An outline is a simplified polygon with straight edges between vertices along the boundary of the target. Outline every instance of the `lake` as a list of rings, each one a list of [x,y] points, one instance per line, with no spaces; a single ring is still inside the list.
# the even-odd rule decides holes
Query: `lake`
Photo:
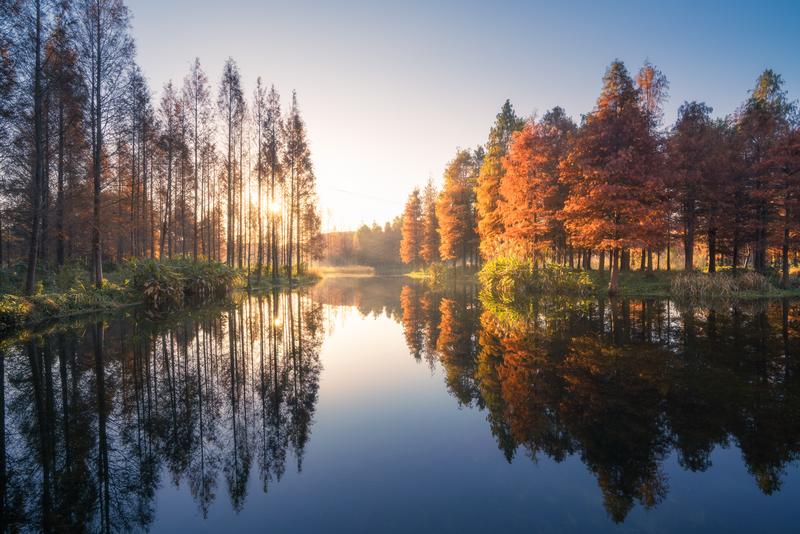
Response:
[[[784,300],[692,306],[657,300],[540,300],[513,307],[482,303],[477,286],[463,285],[434,289],[403,277],[346,278],[329,278],[301,291],[240,295],[235,302],[158,318],[133,309],[114,317],[74,319],[2,342],[2,513],[9,530],[201,532],[244,531],[293,532],[789,532],[800,522],[800,302]]]

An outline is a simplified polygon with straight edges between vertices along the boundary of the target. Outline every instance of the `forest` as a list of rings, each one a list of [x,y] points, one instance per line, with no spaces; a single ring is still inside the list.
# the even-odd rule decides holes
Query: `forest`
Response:
[[[274,279],[299,276],[322,251],[321,220],[317,211],[316,180],[304,120],[294,90],[287,105],[275,87],[257,76],[248,95],[236,60],[229,57],[220,73],[207,74],[199,58],[194,58],[183,80],[169,81],[155,93],[137,62],[128,9],[122,0],[0,0],[0,266],[3,270],[3,291],[35,294],[47,289],[41,284],[68,267],[87,272],[87,285],[103,288],[106,274],[137,258],[154,261],[183,259],[224,265],[250,277]]]
[[[402,239],[399,251],[403,262],[415,268],[444,262],[487,270],[508,265],[509,257],[526,263],[529,272],[555,265],[571,270],[609,272],[608,290],[617,293],[620,271],[661,271],[751,272],[772,276],[783,289],[797,285],[800,242],[800,126],[796,101],[790,100],[780,75],[769,69],[762,72],[745,101],[732,115],[716,118],[711,107],[702,101],[683,102],[673,125],[664,127],[662,107],[668,96],[669,81],[659,69],[647,61],[633,77],[618,59],[607,68],[596,106],[577,123],[559,106],[528,119],[518,116],[509,100],[504,103],[491,128],[486,145],[473,149],[459,149],[444,171],[442,190],[436,191],[431,183],[410,193],[402,218]]]

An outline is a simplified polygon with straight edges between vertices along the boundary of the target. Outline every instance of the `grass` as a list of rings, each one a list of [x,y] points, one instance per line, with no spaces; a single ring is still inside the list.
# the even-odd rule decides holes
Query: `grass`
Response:
[[[787,289],[780,289],[778,279],[774,276],[766,276],[750,271],[744,271],[734,275],[729,269],[712,274],[696,271],[689,272],[681,271],[657,271],[651,272],[631,271],[619,273],[619,295],[625,297],[670,298],[688,300],[730,299],[748,299],[794,297],[800,297],[800,279],[795,278],[793,286]],[[595,293],[599,295],[606,293],[610,275],[608,271],[591,271],[589,274],[595,287]]]
[[[655,271],[651,272],[629,271],[619,273],[619,296],[626,297],[665,298],[692,300],[721,298],[728,299],[756,299],[761,298],[800,297],[800,276],[793,275],[789,289],[780,289],[778,273],[763,275],[750,271],[741,271],[735,275],[729,268],[723,268],[713,274],[696,271]],[[511,257],[500,257],[487,262],[478,276],[481,283],[493,298],[509,302],[518,296],[537,294],[560,295],[606,295],[610,276],[610,271],[579,271],[552,264],[534,269],[531,260]]]
[[[496,258],[487,262],[479,273],[478,277],[482,285],[482,290],[493,299],[508,303],[520,297],[531,295],[587,295],[593,293],[596,289],[591,278],[587,272],[574,270],[555,264],[549,264],[542,266],[535,266],[533,260],[510,256]]]
[[[57,272],[42,270],[37,274],[38,281],[32,295],[23,295],[20,289],[24,285],[25,267],[19,263],[0,270],[0,336],[18,329],[47,321],[85,314],[112,311],[129,306],[140,305],[153,312],[160,313],[185,307],[226,299],[238,288],[243,288],[247,274],[219,262],[195,261],[189,258],[176,258],[171,260],[136,259],[109,266],[101,288],[96,288],[90,279],[87,268],[79,263],[67,264]],[[289,278],[283,276],[276,282],[269,277],[262,277],[262,282],[258,287],[250,286],[254,290],[302,285],[316,281],[320,277],[315,272]]]

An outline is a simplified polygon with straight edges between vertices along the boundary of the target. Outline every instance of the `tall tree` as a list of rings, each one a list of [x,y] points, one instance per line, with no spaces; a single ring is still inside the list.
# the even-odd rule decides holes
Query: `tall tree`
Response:
[[[51,19],[50,2],[43,0],[22,3],[19,7],[18,20],[20,37],[17,42],[19,53],[15,55],[27,77],[28,85],[26,89],[30,91],[30,129],[32,133],[30,145],[30,181],[28,186],[31,220],[25,288],[26,293],[31,294],[34,288],[41,236],[42,200],[42,191],[46,177],[45,112],[45,97],[44,48],[49,24]],[[24,99],[20,104],[26,103]]]
[[[459,149],[454,158],[447,166],[444,173],[444,186],[437,202],[436,213],[439,222],[440,238],[440,255],[443,260],[454,260],[461,259],[465,268],[469,259],[474,259],[477,248],[477,237],[475,221],[475,187],[483,156],[482,148],[474,151]]]
[[[300,261],[300,247],[301,225],[300,211],[302,191],[302,182],[310,170],[310,155],[307,141],[304,121],[300,113],[297,101],[296,92],[292,92],[292,104],[284,124],[285,138],[284,167],[288,175],[288,208],[287,271],[291,278],[293,270],[293,256],[296,256],[298,274],[302,268]]]
[[[283,182],[281,169],[283,142],[282,125],[279,95],[273,84],[268,94],[263,127],[264,143],[263,164],[269,174],[269,214],[271,257],[271,273],[274,280],[278,275],[278,237],[277,233],[279,209],[279,205],[276,199],[276,188]]]
[[[85,97],[81,76],[77,68],[78,59],[70,29],[69,13],[63,8],[57,17],[46,47],[47,53],[46,73],[51,103],[51,119],[55,140],[54,150],[55,154],[57,194],[56,199],[56,260],[59,267],[63,266],[65,259],[67,232],[65,220],[68,182],[74,181],[81,172],[81,161],[84,156],[83,150],[85,143],[84,125],[85,119],[83,112]]]
[[[667,148],[670,182],[673,204],[682,228],[684,251],[684,269],[688,271],[694,269],[694,252],[697,232],[704,213],[711,215],[714,211],[714,203],[724,202],[723,196],[715,185],[720,162],[715,157],[718,153],[718,145],[717,130],[710,116],[712,109],[703,103],[693,102],[686,102],[678,109],[678,118],[667,143]],[[717,225],[709,218],[710,241],[715,240]]]
[[[264,172],[264,154],[266,147],[264,141],[264,130],[265,116],[267,109],[267,98],[266,89],[262,83],[261,77],[258,77],[253,96],[253,119],[255,123],[257,155],[256,167],[257,179],[257,222],[258,226],[257,233],[257,259],[256,263],[257,275],[257,280],[260,284],[263,266],[263,230],[262,221],[263,211],[262,200],[263,196],[262,187],[262,180]]]
[[[166,181],[164,191],[164,210],[160,235],[159,258],[164,258],[165,242],[167,247],[167,256],[171,258],[173,247],[173,232],[174,174],[176,153],[180,151],[181,136],[180,129],[180,104],[171,81],[165,85],[159,109],[163,126],[160,143],[164,156],[166,171]]]
[[[560,165],[568,153],[570,141],[577,127],[561,108],[557,107],[550,111],[538,122],[531,121],[519,132],[514,135],[509,152],[503,163],[504,173],[500,183],[501,199],[498,204],[505,237],[511,249],[526,254],[537,254],[553,248],[564,251],[568,245],[561,214],[568,192],[566,183],[561,178]]]
[[[223,68],[223,73],[218,94],[217,102],[220,115],[224,123],[224,129],[227,140],[227,147],[225,160],[227,184],[226,253],[226,262],[229,266],[234,264],[235,211],[234,196],[234,166],[235,150],[234,139],[242,114],[244,104],[239,71],[236,63],[232,58],[228,58]]]
[[[514,109],[509,100],[506,100],[497,116],[494,124],[490,130],[484,159],[478,176],[476,193],[477,201],[477,230],[480,240],[480,251],[484,258],[488,258],[497,251],[500,239],[503,234],[502,218],[498,209],[498,202],[500,198],[500,183],[505,172],[502,161],[506,154],[513,133],[521,129],[525,121],[516,116]]]
[[[780,183],[781,178],[774,159],[769,156],[776,146],[790,134],[790,117],[795,109],[794,103],[788,100],[781,76],[768,68],[760,75],[750,96],[739,113],[737,128],[741,141],[741,147],[745,166],[746,186],[753,209],[754,230],[753,235],[753,266],[759,272],[766,272],[770,222],[775,215],[773,198],[776,182]]]
[[[422,209],[419,189],[415,188],[407,200],[402,218],[402,234],[400,246],[400,256],[402,261],[406,264],[417,265],[421,257],[422,225]]]
[[[195,58],[189,74],[184,81],[183,94],[187,104],[191,130],[193,162],[193,256],[196,262],[198,255],[198,231],[199,199],[198,195],[199,187],[200,163],[199,153],[204,142],[204,130],[208,128],[208,123],[210,119],[210,91],[208,85],[208,79],[201,66],[199,58]]]
[[[622,249],[644,246],[645,242],[641,235],[642,229],[656,224],[653,208],[657,198],[649,181],[651,169],[656,153],[656,141],[650,134],[650,121],[640,107],[636,89],[622,61],[614,61],[608,69],[603,79],[603,88],[594,111],[587,115],[563,167],[571,188],[564,206],[566,226],[571,238],[578,246],[612,252],[612,266],[609,293],[618,292],[618,273]]]
[[[134,46],[129,34],[129,12],[121,0],[77,0],[80,17],[79,46],[83,76],[90,88],[89,95],[93,190],[92,213],[92,259],[94,283],[101,288],[103,278],[102,261],[101,210],[101,196],[103,183],[104,135],[110,124],[114,125],[117,118],[116,112],[120,110],[119,101],[124,85],[120,81],[131,60]]]
[[[420,255],[423,261],[429,264],[439,261],[440,257],[439,252],[440,241],[439,236],[438,220],[436,214],[436,206],[438,194],[430,178],[422,194],[422,231],[420,249]]]

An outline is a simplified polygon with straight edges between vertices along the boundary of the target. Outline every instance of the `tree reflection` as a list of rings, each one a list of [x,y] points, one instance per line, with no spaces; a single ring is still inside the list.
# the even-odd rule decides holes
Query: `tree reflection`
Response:
[[[620,523],[637,503],[645,508],[659,505],[669,490],[662,468],[666,457],[674,450],[683,469],[703,472],[711,467],[711,452],[718,446],[736,445],[759,488],[767,495],[779,490],[787,465],[800,457],[800,304],[788,301],[686,309],[664,301],[632,300],[580,302],[558,301],[532,301],[512,311],[489,301],[483,305],[467,290],[449,291],[441,295],[411,284],[401,290],[403,326],[410,352],[417,358],[431,321],[439,320],[434,355],[444,372],[446,385],[459,404],[473,404],[486,409],[489,427],[504,455],[510,462],[521,447],[533,461],[541,454],[558,462],[576,454],[597,479],[608,514]],[[438,308],[422,304],[432,299],[439,300]]]
[[[320,306],[300,294],[275,293],[252,297],[231,308],[153,322],[138,316],[105,324],[101,321],[54,333],[30,334],[21,342],[0,344],[2,440],[2,515],[9,530],[72,531],[128,531],[148,528],[154,517],[154,495],[164,476],[173,485],[186,484],[204,517],[220,491],[226,492],[237,511],[244,505],[248,480],[255,462],[265,492],[271,480],[281,480],[288,455],[294,457],[300,470],[317,400],[320,369],[319,352],[322,335]]]

